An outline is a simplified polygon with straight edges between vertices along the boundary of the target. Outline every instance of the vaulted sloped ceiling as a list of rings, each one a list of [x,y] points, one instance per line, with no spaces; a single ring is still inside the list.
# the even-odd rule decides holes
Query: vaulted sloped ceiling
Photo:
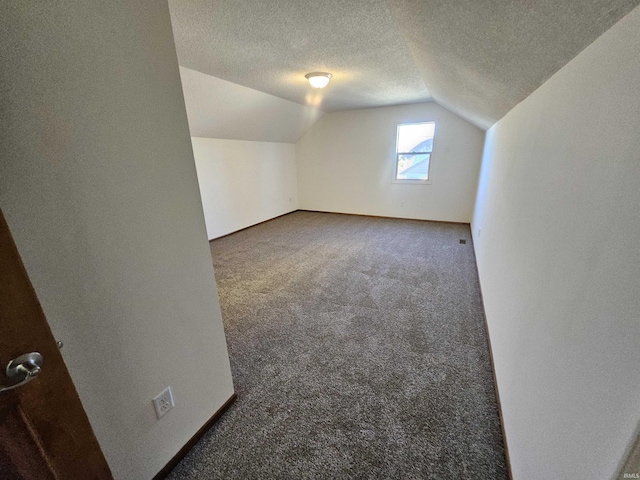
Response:
[[[621,18],[639,4],[639,0],[213,0],[169,0],[180,65],[194,70],[327,112],[433,100],[484,129],[488,128]],[[317,91],[308,86],[304,74],[318,70],[331,72],[334,77],[326,89]]]
[[[478,125],[487,128],[497,121],[626,14],[639,4],[639,0],[389,0],[387,4],[409,46],[422,77],[435,100],[442,105]]]
[[[294,143],[318,120],[324,115],[322,111],[239,85],[199,72],[180,66],[180,73],[190,132],[192,137],[199,137],[259,141]]]

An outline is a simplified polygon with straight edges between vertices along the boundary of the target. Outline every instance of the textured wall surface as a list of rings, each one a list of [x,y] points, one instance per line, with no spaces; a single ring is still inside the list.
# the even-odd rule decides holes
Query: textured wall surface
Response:
[[[0,58],[6,67],[1,70],[2,122],[0,177],[0,203],[54,335],[65,343],[62,354],[116,480],[149,480],[233,393],[227,351],[201,205],[168,9],[162,2],[82,2],[32,2],[10,1],[0,3]],[[170,384],[177,404],[161,421],[156,420],[151,399]]]
[[[256,142],[202,138],[192,138],[194,154],[208,235],[210,240],[292,211],[298,209],[295,151],[294,145],[285,143]]]
[[[473,226],[474,241],[494,357],[508,445],[515,479],[524,480],[572,478],[611,479],[631,440],[640,417],[640,349],[637,342],[640,337],[640,251],[636,243],[640,235],[640,98],[638,87],[640,83],[640,7],[629,14],[488,131]]]
[[[429,103],[332,113],[326,115],[308,131],[296,145],[296,157],[300,208],[312,210],[470,223],[472,214],[484,137],[483,131],[434,103]],[[430,171],[431,183],[424,185],[394,184],[396,124],[436,120],[436,133]]]

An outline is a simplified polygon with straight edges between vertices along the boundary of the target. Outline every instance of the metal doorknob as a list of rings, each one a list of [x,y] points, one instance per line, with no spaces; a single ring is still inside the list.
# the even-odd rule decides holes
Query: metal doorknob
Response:
[[[32,380],[34,378],[39,375],[43,362],[43,358],[41,354],[37,352],[32,352],[20,356],[10,361],[6,368],[6,375],[9,380],[9,385],[0,386],[0,392],[10,390],[25,384]]]

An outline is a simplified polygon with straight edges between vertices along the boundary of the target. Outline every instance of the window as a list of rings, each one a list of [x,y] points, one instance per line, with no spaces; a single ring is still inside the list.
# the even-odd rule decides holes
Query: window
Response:
[[[435,132],[435,122],[421,122],[423,123],[401,124],[397,125],[396,157],[395,162],[395,172],[394,181],[400,183],[426,183],[429,179],[429,170]]]

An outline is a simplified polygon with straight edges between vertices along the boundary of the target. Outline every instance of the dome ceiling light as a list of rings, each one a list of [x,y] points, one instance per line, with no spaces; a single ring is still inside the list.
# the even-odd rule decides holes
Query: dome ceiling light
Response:
[[[324,72],[313,72],[305,75],[309,82],[313,87],[318,89],[326,87],[332,77],[332,74]]]

